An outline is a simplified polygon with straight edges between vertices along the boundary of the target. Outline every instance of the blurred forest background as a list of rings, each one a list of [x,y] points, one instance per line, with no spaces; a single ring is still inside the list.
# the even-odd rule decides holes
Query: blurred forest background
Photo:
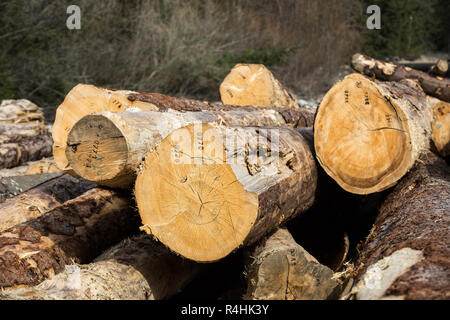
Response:
[[[100,1],[80,0],[63,1],[43,0],[0,0],[0,99],[26,98],[45,108],[47,118],[51,120],[57,107],[71,88],[78,83],[90,83],[102,86],[213,100],[219,100],[218,86],[236,62],[263,63],[272,70],[278,79],[300,97],[311,98],[327,90],[335,80],[341,67],[348,64],[351,55],[357,51],[380,58],[415,57],[426,52],[450,52],[450,0],[277,0],[269,1],[247,0],[104,0]],[[381,30],[368,30],[366,26],[367,14],[366,9],[372,3],[381,7]],[[67,7],[76,3],[81,9],[81,30],[70,30],[66,27]]]

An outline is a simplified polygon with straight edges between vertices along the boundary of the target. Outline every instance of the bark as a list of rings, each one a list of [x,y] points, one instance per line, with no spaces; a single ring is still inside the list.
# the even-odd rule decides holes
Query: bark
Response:
[[[95,188],[74,199],[70,200],[39,217],[6,230],[0,233],[0,287],[9,288],[21,285],[36,285],[62,271],[66,265],[74,262],[84,264],[89,262],[107,248],[135,232],[138,227],[138,217],[130,205],[128,197],[112,191]]]
[[[0,178],[0,202],[7,198],[10,198],[50,180],[60,176],[64,173],[59,172],[57,173],[41,174],[10,177],[6,177]]]
[[[55,208],[61,204],[82,194],[96,185],[85,180],[72,177],[68,175],[64,175],[43,183],[18,195],[12,198],[6,200],[0,204],[0,231],[3,231],[11,227],[36,218],[49,211]]]
[[[152,234],[174,251],[190,259],[205,262],[215,261],[225,256],[242,245],[250,245],[284,222],[309,208],[314,201],[317,175],[315,162],[308,145],[297,131],[287,128],[256,128],[228,127],[212,124],[197,127],[193,125],[174,131],[157,146],[154,152],[149,153],[138,173],[135,190],[138,207],[144,225],[142,229]]]
[[[52,134],[54,142],[53,149],[53,154],[58,168],[69,171],[72,169],[68,163],[66,156],[66,148],[68,135],[73,126],[82,118],[87,115],[99,112],[107,111],[114,112],[122,112],[129,108],[135,108],[143,110],[158,111],[178,111],[182,112],[195,111],[228,111],[235,110],[236,107],[183,98],[177,98],[155,93],[142,93],[131,91],[110,89],[97,87],[90,85],[79,84],[68,93],[64,101],[57,109]],[[280,108],[278,110],[281,116],[285,117],[285,122],[292,126],[312,126],[312,112],[306,108],[300,108],[293,110],[290,108]],[[239,110],[248,111],[252,111],[261,110],[261,108],[255,107],[249,107]]]
[[[314,127],[314,140],[316,153],[318,160],[326,172],[346,191],[358,194],[368,194],[384,190],[396,184],[398,180],[406,174],[421,154],[428,151],[432,131],[433,113],[424,93],[416,82],[407,79],[399,82],[375,82],[361,75],[355,73],[345,77],[342,81],[333,86],[324,97],[318,109]]]
[[[449,299],[450,275],[450,241],[448,229],[450,209],[450,170],[443,161],[431,153],[421,157],[421,160],[401,182],[395,188],[382,205],[372,230],[360,250],[360,256],[357,263],[356,284],[352,290],[352,296],[358,299]]]
[[[219,123],[229,126],[282,126],[286,124],[282,116],[276,111],[263,109],[251,111],[236,109],[227,110],[196,112],[164,112],[142,111],[127,111],[120,113],[105,112],[86,116],[74,125],[69,135],[67,142],[66,156],[70,165],[77,175],[101,185],[112,187],[127,188],[134,183],[136,177],[135,172],[142,159],[170,133],[180,127],[195,123]]]
[[[420,71],[407,67],[397,65],[393,63],[380,61],[361,54],[355,54],[352,58],[352,67],[357,71],[371,77],[375,77],[380,80],[387,81],[399,81],[403,79],[410,79],[417,80],[423,89],[427,94],[438,98],[443,101],[450,102],[450,79],[443,78],[438,76],[433,76],[425,72]]]
[[[0,106],[0,123],[28,123],[32,122],[37,123],[44,123],[44,117],[43,110],[36,105],[30,101],[25,99],[19,99],[17,100],[3,100]]]
[[[0,144],[0,168],[10,168],[21,165],[27,162],[42,159],[42,158],[51,156],[52,152],[52,138],[48,135],[44,134],[33,137],[26,137],[18,142],[12,142]]]
[[[261,64],[236,64],[220,85],[220,90],[221,99],[224,104],[240,106],[258,106],[275,109],[282,108],[291,108],[298,109],[299,106],[294,95],[288,92],[266,67]]]
[[[340,291],[340,285],[337,281],[333,279],[333,271],[327,267],[321,264],[294,240],[290,233],[285,229],[279,229],[262,241],[252,250],[251,257],[247,265],[246,270],[248,281],[248,289],[245,298],[255,300],[317,300],[336,299]]]
[[[0,299],[25,300],[159,300],[169,298],[181,290],[203,269],[202,265],[181,258],[170,252],[167,248],[151,239],[148,235],[143,234],[129,239],[124,240],[100,256],[92,263],[85,265],[66,265],[65,270],[51,279],[45,281],[37,286],[7,290],[0,294]]]

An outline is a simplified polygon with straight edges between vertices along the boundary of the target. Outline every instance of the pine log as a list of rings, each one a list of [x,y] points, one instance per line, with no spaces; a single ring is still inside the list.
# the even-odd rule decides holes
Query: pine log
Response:
[[[433,75],[441,76],[441,77],[445,76],[448,70],[448,63],[446,60],[440,59],[430,68],[430,73],[435,74]]]
[[[278,230],[255,246],[252,253],[246,268],[248,283],[248,287],[245,298],[255,300],[317,300],[336,299],[340,291],[340,284],[333,277],[333,271],[327,267],[321,264],[294,240],[290,233],[285,229],[278,229]]]
[[[154,241],[148,235],[143,234],[122,241],[97,258],[92,263],[85,265],[66,265],[65,270],[51,279],[46,280],[37,286],[6,290],[0,293],[0,299],[19,300],[157,300],[166,299],[177,293],[197,275],[202,268],[202,265],[179,257],[172,253],[161,244]]]
[[[0,233],[0,287],[9,288],[21,285],[36,285],[62,271],[65,265],[75,262],[83,264],[88,263],[106,249],[136,231],[139,224],[138,216],[131,207],[127,196],[108,190],[95,188],[74,199],[70,200],[39,217],[8,229]]]
[[[201,262],[212,262],[224,257],[242,245],[250,245],[282,223],[308,209],[314,201],[317,175],[315,161],[307,144],[298,132],[289,128],[259,128],[227,127],[215,124],[189,125],[171,133],[148,155],[139,170],[135,188],[135,195],[143,225],[142,229],[153,235],[172,250],[187,258]]]
[[[327,93],[319,106],[314,125],[314,140],[317,159],[326,172],[346,191],[358,194],[368,194],[381,191],[395,185],[400,178],[411,168],[420,154],[428,150],[432,130],[433,112],[431,106],[427,103],[425,94],[413,80],[403,80],[399,82],[374,82],[362,75],[354,73],[347,76],[341,81],[334,85]]]
[[[27,175],[50,173],[61,172],[59,168],[56,165],[53,159],[51,158],[45,158],[30,164],[24,174]]]
[[[220,85],[220,91],[221,101],[225,104],[239,106],[257,106],[274,109],[283,108],[300,108],[293,94],[288,92],[265,66],[261,64],[236,64]]]
[[[120,113],[104,112],[84,117],[74,125],[68,136],[66,154],[69,164],[77,175],[101,185],[112,187],[127,188],[134,183],[136,177],[135,172],[140,162],[144,159],[145,155],[161,142],[167,135],[176,129],[194,123],[204,123],[213,122],[227,125],[252,126],[281,126],[286,124],[283,118],[278,112],[271,110],[261,110],[251,111],[236,109],[229,111],[179,112],[127,111]]]
[[[93,188],[96,184],[82,179],[78,179],[68,175],[64,175],[41,184],[12,198],[6,200],[0,204],[0,231],[3,231],[18,224],[34,219],[55,208],[61,204],[82,194],[88,190]]]
[[[387,81],[399,81],[403,79],[410,79],[417,80],[423,89],[427,94],[438,98],[443,101],[450,102],[450,79],[443,78],[438,76],[435,77],[425,72],[420,71],[407,67],[397,65],[393,63],[380,61],[358,53],[352,56],[352,67],[357,71],[371,77],[375,77],[380,80]]]
[[[360,256],[357,263],[356,284],[352,289],[351,296],[360,299],[450,299],[450,243],[449,232],[450,210],[450,169],[443,160],[430,153],[423,156],[421,160],[395,188],[382,205],[372,230],[360,250]]]
[[[61,105],[57,108],[52,134],[54,142],[53,147],[53,155],[58,168],[73,173],[66,157],[67,139],[70,132],[75,123],[85,116],[99,112],[107,111],[114,112],[122,112],[129,108],[135,108],[143,110],[158,111],[178,111],[182,112],[195,111],[217,111],[221,110],[228,111],[235,110],[235,107],[216,104],[189,99],[171,97],[156,93],[141,93],[132,91],[108,89],[89,85],[79,84],[70,91]],[[302,108],[294,110],[291,107],[277,110],[287,122],[293,126],[305,126],[312,125],[313,115],[311,111],[306,108]],[[251,107],[247,109],[252,111],[259,110],[262,108]]]
[[[18,99],[16,100],[3,100],[0,106],[0,123],[44,123],[44,117],[43,110],[35,104],[28,100],[24,99]]]
[[[445,102],[433,97],[427,96],[428,103],[432,106],[434,114],[434,118],[431,138],[438,153],[443,157],[450,156],[450,103]]]

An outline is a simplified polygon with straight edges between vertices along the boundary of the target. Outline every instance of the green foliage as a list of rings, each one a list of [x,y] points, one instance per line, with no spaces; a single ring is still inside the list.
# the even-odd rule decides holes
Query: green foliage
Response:
[[[444,2],[440,0],[364,0],[364,9],[369,5],[374,4],[379,6],[381,10],[381,30],[371,30],[365,29],[363,32],[364,43],[363,48],[364,53],[377,57],[398,56],[416,56],[431,50],[439,49],[439,45],[434,40],[443,32],[442,25],[441,9],[440,4]],[[363,15],[365,20],[368,16],[364,11]]]

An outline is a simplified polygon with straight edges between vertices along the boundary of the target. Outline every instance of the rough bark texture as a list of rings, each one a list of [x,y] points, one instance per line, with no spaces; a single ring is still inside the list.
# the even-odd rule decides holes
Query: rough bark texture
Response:
[[[19,99],[17,100],[3,100],[0,106],[0,123],[27,123],[31,122],[38,123],[44,123],[44,115],[42,109],[30,101],[25,99]]]
[[[151,239],[145,234],[124,240],[104,253],[88,265],[66,265],[65,270],[51,279],[45,281],[37,286],[7,290],[0,294],[0,299],[25,300],[157,300],[166,299],[177,293],[195,277],[204,267],[200,264],[181,258],[170,252],[167,248]]]
[[[70,165],[79,176],[105,186],[127,188],[135,182],[135,173],[139,164],[149,151],[153,150],[169,133],[183,126],[195,123],[219,123],[228,126],[286,126],[284,119],[276,110],[262,109],[251,111],[236,109],[229,110],[194,112],[161,112],[134,110],[127,111],[120,113],[104,112],[84,117],[74,125],[68,137],[66,155]]]
[[[219,89],[222,102],[229,105],[244,106],[252,105],[275,109],[282,108],[291,108],[298,109],[299,106],[294,95],[288,92],[266,67],[261,64],[236,64],[222,82]]]
[[[423,156],[420,161],[402,181],[398,184],[382,205],[372,230],[361,248],[357,266],[357,284],[352,290],[352,295],[359,299],[380,299],[385,298],[408,299],[450,299],[450,239],[449,235],[450,213],[450,169],[443,161],[431,153]]]
[[[0,204],[0,232],[21,223],[34,219],[55,208],[61,204],[82,194],[96,185],[83,179],[78,179],[68,175],[64,175],[41,184],[12,198],[6,200]]]
[[[333,279],[333,271],[327,267],[321,264],[303,248],[295,242],[290,233],[285,229],[279,229],[260,243],[253,249],[250,260],[246,267],[248,282],[248,289],[245,298],[256,300],[316,300],[335,299],[339,295],[340,287],[339,283]]]
[[[135,194],[145,231],[154,235],[174,251],[190,259],[207,262],[218,260],[242,245],[250,245],[284,222],[309,208],[314,201],[317,173],[314,159],[308,146],[301,135],[293,129],[285,128],[257,128],[227,127],[211,124],[198,127],[192,125],[172,132],[154,151],[148,155],[138,173]],[[188,144],[178,144],[183,136]],[[277,150],[276,139],[279,141]]]
[[[318,109],[314,127],[314,141],[317,158],[324,170],[346,191],[358,194],[368,194],[384,190],[394,185],[412,166],[420,154],[428,151],[432,131],[433,113],[424,93],[417,82],[408,79],[397,82],[375,82],[362,75],[354,73],[347,76],[340,82],[334,85],[324,97]]]
[[[51,150],[52,140],[48,131],[42,122],[20,123],[7,123],[0,122],[0,168],[9,168],[18,166],[28,161],[38,160],[42,158],[51,155]]]
[[[0,202],[7,198],[10,198],[50,180],[60,176],[64,173],[59,172],[57,173],[39,174],[31,175],[27,175],[11,177],[6,177],[0,178]]]
[[[6,230],[0,233],[0,287],[12,287],[20,285],[35,285],[63,270],[65,265],[75,262],[84,264],[89,262],[107,248],[135,232],[139,224],[138,216],[130,206],[128,197],[112,191],[95,188],[74,199],[70,200],[39,217]]]
[[[438,98],[444,101],[450,102],[450,79],[431,76],[430,74],[407,67],[397,65],[393,63],[380,61],[361,54],[355,54],[352,58],[352,67],[357,71],[371,77],[375,77],[378,79],[388,81],[398,81],[404,79],[412,79],[418,81],[425,92],[430,95]]]
[[[110,89],[97,87],[90,85],[79,84],[68,93],[64,101],[57,109],[52,134],[54,142],[53,149],[53,153],[57,166],[62,170],[66,170],[70,172],[71,168],[68,164],[65,152],[68,135],[74,124],[82,118],[87,115],[105,111],[118,112],[122,112],[129,108],[137,108],[142,110],[159,111],[164,111],[173,110],[182,112],[193,111],[227,111],[236,110],[236,107],[223,105],[183,98],[179,98],[171,97],[156,93],[142,93],[131,91]],[[281,108],[279,111],[282,116],[286,113],[287,121],[293,126],[311,126],[312,122],[311,111],[306,108],[298,108],[297,111],[289,111],[289,108]],[[255,107],[249,107],[241,110],[253,111],[262,109]]]

